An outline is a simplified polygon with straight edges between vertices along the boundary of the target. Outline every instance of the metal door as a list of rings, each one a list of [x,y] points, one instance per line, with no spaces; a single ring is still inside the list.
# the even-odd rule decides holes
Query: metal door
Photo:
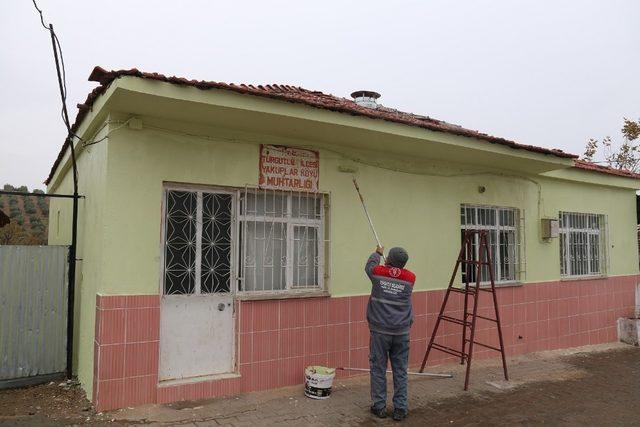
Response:
[[[235,193],[226,191],[217,191],[186,187],[170,187],[165,190],[165,215],[163,235],[164,247],[163,268],[163,295],[161,305],[159,380],[171,380],[229,373],[235,371],[235,308],[234,303],[235,283],[233,279],[235,223]]]
[[[2,245],[0,249],[0,388],[19,386],[47,381],[64,373],[66,369],[68,266],[67,260],[69,248],[65,246],[24,246]]]

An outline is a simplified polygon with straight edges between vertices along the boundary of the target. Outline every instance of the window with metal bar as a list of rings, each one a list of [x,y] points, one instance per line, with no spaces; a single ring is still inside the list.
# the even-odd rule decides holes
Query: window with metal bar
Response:
[[[488,243],[491,251],[495,283],[506,283],[518,280],[519,274],[519,260],[520,252],[519,231],[519,211],[513,208],[467,205],[462,204],[461,209],[461,240],[463,240],[465,230],[487,230]],[[462,278],[465,282],[467,275],[470,283],[476,282],[476,270],[474,265],[462,265]],[[479,238],[476,234],[472,243],[472,258],[477,261],[480,257],[479,248]],[[488,266],[481,266],[481,283],[486,283],[490,281]]]
[[[298,192],[282,192],[271,190],[245,189],[240,196],[239,210],[240,256],[240,291],[251,292],[267,292],[293,290],[311,290],[323,288],[324,246],[324,207],[322,194]]]
[[[605,274],[606,259],[605,240],[605,216],[600,214],[579,213],[571,212],[560,212],[559,220],[560,224],[560,254],[561,276],[566,277],[597,276]]]
[[[187,188],[172,187],[165,190],[164,235],[163,259],[164,263],[163,288],[164,294],[196,294],[230,292],[236,289],[235,284],[237,278],[239,291],[252,292],[266,292],[294,290],[321,290],[324,285],[324,250],[325,246],[324,207],[324,198],[323,194],[252,189],[236,190],[194,190]]]
[[[231,292],[231,254],[232,236],[233,194],[228,192],[193,191],[166,189],[165,194],[164,235],[164,294],[190,294]]]

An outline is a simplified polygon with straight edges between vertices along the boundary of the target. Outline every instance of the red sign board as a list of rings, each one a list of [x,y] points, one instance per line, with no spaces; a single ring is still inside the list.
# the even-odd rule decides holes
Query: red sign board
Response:
[[[260,158],[259,186],[262,188],[299,191],[318,192],[319,172],[319,153],[316,151],[291,147],[271,145],[261,145]]]

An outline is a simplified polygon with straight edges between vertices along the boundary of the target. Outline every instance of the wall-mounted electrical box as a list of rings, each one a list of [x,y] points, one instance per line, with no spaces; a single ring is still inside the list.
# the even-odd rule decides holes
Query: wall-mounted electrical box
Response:
[[[542,238],[545,239],[557,238],[559,235],[559,219],[543,218],[541,220]]]

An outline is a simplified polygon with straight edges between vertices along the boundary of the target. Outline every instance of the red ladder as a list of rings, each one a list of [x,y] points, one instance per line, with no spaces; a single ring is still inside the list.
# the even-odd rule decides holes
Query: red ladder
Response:
[[[505,353],[495,286],[492,259],[486,230],[465,230],[462,245],[437,319],[419,372],[423,372],[432,348],[455,356],[460,357],[461,364],[467,363],[464,390],[468,390],[470,371],[474,345],[478,345],[501,353],[505,381],[508,377]],[[462,326],[462,351],[434,342],[441,321],[451,322]],[[496,323],[500,346],[499,348],[475,341],[475,331],[477,318],[479,318]],[[464,293],[464,304],[463,319],[448,316],[444,314],[451,292]],[[478,315],[478,301],[481,292],[491,293],[495,312],[495,319]],[[463,279],[464,288],[453,286],[461,263],[465,265],[465,273]],[[483,266],[487,266],[490,282],[490,287],[481,286],[481,275]],[[474,242],[476,234],[478,238],[478,260],[474,260]],[[473,313],[468,312],[470,295],[473,299]],[[470,278],[473,266],[475,269],[475,283],[470,283]]]

